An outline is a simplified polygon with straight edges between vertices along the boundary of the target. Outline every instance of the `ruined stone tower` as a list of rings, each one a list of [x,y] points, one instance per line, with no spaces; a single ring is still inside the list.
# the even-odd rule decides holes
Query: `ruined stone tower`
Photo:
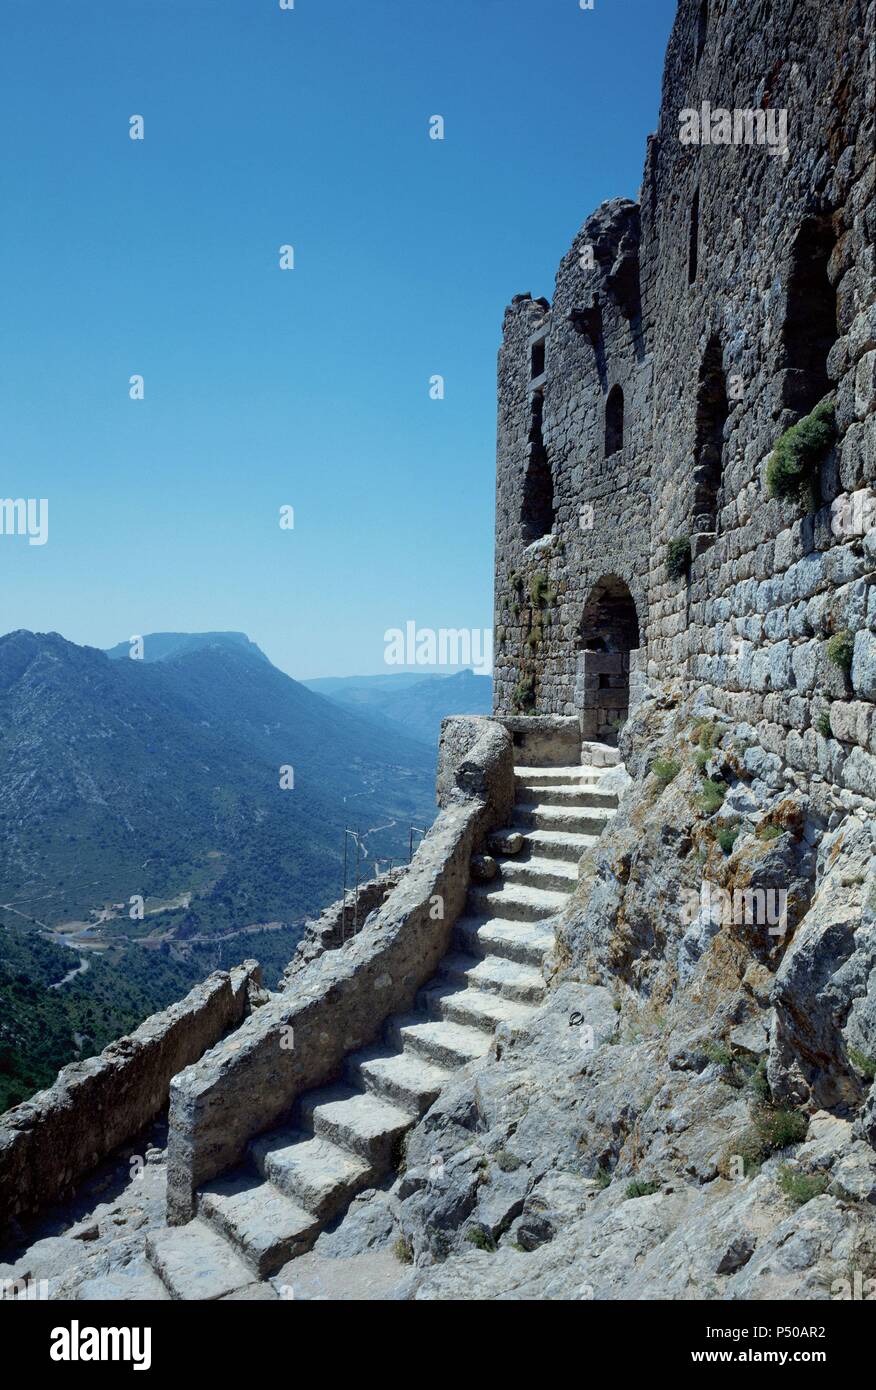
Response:
[[[866,0],[777,0],[768,7],[717,0],[681,0],[666,58],[659,129],[649,140],[640,203],[611,199],[589,217],[559,267],[553,302],[517,295],[505,313],[498,374],[495,713],[579,716],[583,738],[613,740],[644,686],[663,683],[680,696],[698,690],[729,716],[757,726],[762,747],[793,771],[872,797],[876,789],[871,753],[876,750],[875,523],[870,490],[876,480],[876,282],[874,278],[874,5]],[[810,502],[770,493],[767,464],[780,436],[826,398],[835,405],[835,443],[819,460]],[[831,637],[846,641],[849,658],[838,664],[828,651]]]

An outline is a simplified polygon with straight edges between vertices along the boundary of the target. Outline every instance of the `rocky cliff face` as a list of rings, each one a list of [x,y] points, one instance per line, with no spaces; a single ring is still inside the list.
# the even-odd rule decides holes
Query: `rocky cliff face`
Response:
[[[577,891],[561,921],[549,999],[525,1035],[497,1034],[493,1057],[469,1067],[409,1136],[406,1168],[396,1189],[403,1246],[414,1260],[405,1291],[417,1298],[491,1297],[760,1299],[844,1297],[856,1270],[865,1281],[876,1274],[876,844],[872,806],[826,815],[758,745],[749,726],[729,723],[702,702],[680,705],[654,691],[625,731],[623,748],[632,776],[617,817],[584,859]]]

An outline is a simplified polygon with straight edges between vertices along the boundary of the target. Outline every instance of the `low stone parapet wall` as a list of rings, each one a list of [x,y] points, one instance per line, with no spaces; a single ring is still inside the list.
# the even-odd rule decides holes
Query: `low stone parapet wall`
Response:
[[[143,1129],[167,1104],[171,1078],[243,1021],[249,1007],[249,985],[260,983],[260,970],[256,961],[248,961],[230,972],[216,972],[167,1009],[149,1017],[130,1035],[116,1040],[97,1056],[72,1063],[60,1072],[55,1084],[0,1116],[0,1235],[7,1236],[14,1222],[31,1215],[41,1207],[66,1198],[85,1175],[116,1148]]]
[[[499,716],[498,721],[511,733],[514,749],[514,763],[519,766],[539,767],[560,766],[574,766],[580,762],[581,726],[578,716],[544,715],[527,716]]]

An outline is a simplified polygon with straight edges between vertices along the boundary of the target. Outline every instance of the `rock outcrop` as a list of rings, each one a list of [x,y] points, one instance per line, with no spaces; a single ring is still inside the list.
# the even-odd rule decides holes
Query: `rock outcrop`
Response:
[[[828,835],[816,805],[780,777],[767,781],[745,726],[732,726],[701,702],[679,706],[659,697],[643,703],[621,740],[635,773],[617,814],[582,859],[580,883],[556,924],[556,953],[545,1003],[522,1033],[497,1031],[490,1057],[459,1075],[407,1139],[407,1168],[396,1188],[400,1228],[414,1258],[405,1291],[416,1298],[840,1298],[850,1268],[870,1279],[876,1269],[876,1154],[873,1129],[876,1040],[873,961],[876,882],[872,809],[851,813]]]

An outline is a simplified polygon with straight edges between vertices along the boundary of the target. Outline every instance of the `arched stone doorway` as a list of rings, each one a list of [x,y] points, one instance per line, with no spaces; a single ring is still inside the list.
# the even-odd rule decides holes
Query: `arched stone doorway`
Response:
[[[585,604],[579,629],[575,705],[580,710],[583,740],[615,745],[621,728],[628,718],[630,706],[630,672],[640,645],[639,619],[634,599],[626,582],[613,574],[601,578],[593,587]]]

